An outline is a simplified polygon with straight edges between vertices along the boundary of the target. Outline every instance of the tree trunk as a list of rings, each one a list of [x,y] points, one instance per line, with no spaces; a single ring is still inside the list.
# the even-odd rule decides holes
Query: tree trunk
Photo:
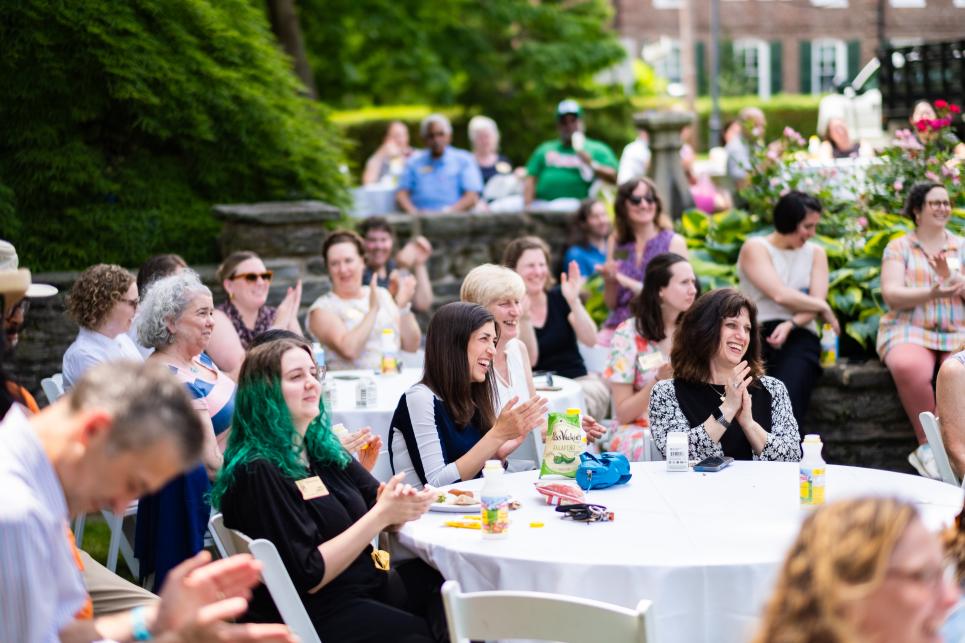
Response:
[[[303,83],[310,97],[317,98],[317,92],[312,71],[307,58],[302,37],[299,20],[294,0],[267,0],[267,5],[269,18],[273,32],[287,54],[293,59],[295,73]]]

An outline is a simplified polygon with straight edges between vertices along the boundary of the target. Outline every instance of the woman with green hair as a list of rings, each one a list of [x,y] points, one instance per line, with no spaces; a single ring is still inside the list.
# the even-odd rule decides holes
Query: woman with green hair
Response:
[[[274,543],[322,641],[404,641],[413,643],[446,640],[446,625],[438,592],[443,579],[423,562],[415,559],[389,571],[388,562],[370,543],[382,530],[419,518],[436,498],[434,489],[419,491],[404,483],[400,474],[382,485],[344,449],[330,429],[330,419],[320,403],[321,386],[310,346],[302,339],[279,339],[250,349],[240,372],[232,429],[221,472],[212,491],[212,504],[223,512],[224,524],[253,538],[264,538]],[[255,589],[247,617],[252,621],[277,622],[279,616],[264,586]]]

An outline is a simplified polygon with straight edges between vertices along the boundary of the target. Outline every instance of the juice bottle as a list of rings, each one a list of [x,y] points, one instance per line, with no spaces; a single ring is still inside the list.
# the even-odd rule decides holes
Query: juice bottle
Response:
[[[832,325],[825,323],[822,328],[820,343],[821,349],[820,362],[822,366],[832,366],[836,364],[838,355],[838,337],[831,326]]]
[[[509,494],[503,477],[504,473],[502,462],[498,460],[487,460],[483,470],[484,484],[480,493],[481,511],[481,531],[484,539],[494,539],[505,538],[508,533],[509,519]]]
[[[800,465],[800,503],[802,507],[809,508],[823,505],[825,501],[825,484],[826,464],[821,455],[823,444],[818,434],[807,434],[802,443],[803,456]]]
[[[394,331],[390,328],[386,328],[382,330],[381,339],[381,351],[380,372],[383,374],[395,374],[400,372],[400,366]]]

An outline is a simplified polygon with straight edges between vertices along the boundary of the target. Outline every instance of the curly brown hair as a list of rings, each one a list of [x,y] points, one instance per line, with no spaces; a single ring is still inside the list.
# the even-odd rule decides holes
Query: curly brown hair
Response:
[[[865,498],[837,502],[818,509],[806,519],[784,562],[776,587],[763,616],[761,627],[753,643],[808,643],[812,642],[841,643],[858,640],[856,631],[846,618],[849,607],[869,594],[883,582],[892,553],[909,526],[917,517],[917,510],[906,502],[888,498]]]
[[[674,377],[698,383],[711,381],[710,362],[719,349],[722,324],[725,319],[737,317],[743,308],[748,311],[751,323],[750,340],[744,358],[751,370],[750,375],[757,381],[764,373],[761,355],[761,344],[756,304],[736,289],[722,288],[701,295],[679,320],[677,330],[674,335],[671,359],[674,370]]]
[[[102,323],[116,302],[123,298],[130,286],[135,283],[134,275],[122,267],[114,264],[97,264],[83,271],[73,285],[66,299],[66,307],[69,317],[82,327],[93,330]]]

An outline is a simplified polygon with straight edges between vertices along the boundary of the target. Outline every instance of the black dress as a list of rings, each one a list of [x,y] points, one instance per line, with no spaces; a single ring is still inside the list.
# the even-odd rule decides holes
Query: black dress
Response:
[[[327,495],[305,501],[295,482],[266,460],[256,460],[238,468],[220,503],[225,526],[240,531],[253,539],[265,538],[274,544],[322,641],[380,642],[385,641],[427,642],[442,639],[432,633],[424,615],[429,611],[434,630],[444,631],[444,618],[440,619],[441,605],[436,606],[441,577],[421,561],[412,561],[389,573],[376,569],[371,556],[372,546],[368,545],[345,570],[314,594],[307,591],[321,583],[325,570],[325,562],[317,547],[347,530],[375,504],[379,482],[353,458],[344,470],[327,464],[311,463],[311,474],[319,477],[329,491]],[[259,622],[282,622],[266,588],[260,585],[254,591],[245,620]]]
[[[538,360],[534,370],[539,371],[551,371],[564,377],[573,379],[587,375],[587,371],[578,347],[576,335],[568,319],[571,310],[558,285],[547,292],[547,315],[543,327],[534,328],[538,347]]]

